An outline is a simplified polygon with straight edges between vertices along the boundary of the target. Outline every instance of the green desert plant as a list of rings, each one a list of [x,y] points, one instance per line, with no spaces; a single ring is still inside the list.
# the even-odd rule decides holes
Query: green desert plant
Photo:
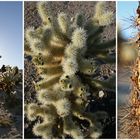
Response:
[[[91,77],[96,74],[99,69],[101,62],[114,63],[115,59],[108,55],[108,49],[113,47],[115,43],[115,40],[104,43],[101,43],[101,39],[100,35],[105,27],[113,22],[114,16],[112,12],[106,10],[106,2],[98,2],[95,7],[95,15],[89,21],[85,22],[85,17],[81,14],[76,14],[74,20],[70,20],[70,18],[64,13],[59,13],[57,19],[51,14],[51,9],[46,10],[46,2],[40,2],[37,4],[38,12],[42,20],[42,25],[35,29],[31,27],[26,30],[26,34],[25,55],[32,55],[32,61],[37,69],[38,72],[42,79],[39,82],[35,83],[35,88],[37,92],[37,97],[38,103],[30,103],[25,106],[25,111],[27,118],[31,121],[39,120],[33,127],[33,131],[34,135],[39,136],[43,138],[67,138],[68,136],[72,138],[98,138],[102,135],[103,127],[101,121],[108,119],[108,114],[103,111],[98,111],[94,113],[86,111],[87,105],[88,107],[89,97],[93,95],[89,92],[94,88],[96,93],[99,86],[102,89],[110,88],[111,87],[108,83],[110,81],[101,81]],[[82,126],[80,121],[85,121],[88,126]],[[95,57],[89,57],[88,53],[89,54]]]
[[[0,89],[3,91],[9,96],[13,93],[14,88],[17,82],[19,81],[20,77],[19,71],[17,67],[13,67],[13,68],[9,66],[4,66],[1,68],[0,77]]]

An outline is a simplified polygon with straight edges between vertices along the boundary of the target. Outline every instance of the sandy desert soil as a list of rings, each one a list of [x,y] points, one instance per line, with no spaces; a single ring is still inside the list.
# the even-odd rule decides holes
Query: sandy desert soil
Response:
[[[2,91],[0,91],[0,138],[12,139],[17,139],[22,138],[22,76],[21,77],[21,81],[16,86],[14,90],[15,92],[16,90],[14,97],[12,98],[7,98],[5,93]],[[21,75],[22,75],[22,71],[20,71]]]
[[[97,2],[72,2],[66,1],[68,2],[49,2],[51,6],[51,9],[53,9],[53,14],[55,15],[59,12],[61,11],[66,12],[69,16],[73,16],[74,15],[78,12],[82,11],[85,16],[86,14],[87,19],[91,17],[93,15],[94,11],[94,7],[96,3]],[[115,92],[113,91],[106,91],[110,94],[108,98],[101,100],[95,103],[91,104],[90,108],[91,112],[97,107],[98,108],[103,108],[108,112],[111,117],[111,121],[106,127],[104,131],[103,138],[115,138]],[[36,102],[35,95],[36,93],[33,82],[39,80],[39,76],[36,72],[36,70],[34,66],[31,61],[30,57],[25,56],[25,73],[24,77],[25,81],[25,103]],[[38,15],[36,7],[36,2],[25,2],[25,9],[24,13],[25,19],[25,29],[31,26],[38,27],[40,24],[40,18]],[[111,65],[103,64],[101,67],[100,79],[104,78],[102,79],[108,78],[113,74],[115,73],[115,65]],[[103,42],[104,41],[110,40],[114,38],[115,38],[115,23],[113,23],[113,24],[105,28],[105,29],[101,36]],[[25,138],[36,138],[32,133],[32,125],[36,122],[30,122],[25,118],[25,127],[24,125],[25,131]],[[115,13],[115,2],[108,2],[107,7],[107,8]],[[115,45],[113,50],[115,56]]]

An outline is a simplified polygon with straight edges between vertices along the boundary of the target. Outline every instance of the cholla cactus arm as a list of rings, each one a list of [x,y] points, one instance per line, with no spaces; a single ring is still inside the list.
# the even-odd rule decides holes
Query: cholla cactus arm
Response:
[[[59,81],[61,89],[64,91],[73,91],[74,89],[77,85],[79,81],[78,77],[75,75],[69,75],[65,74],[61,76]]]
[[[27,114],[29,119],[31,120],[35,120],[37,116],[42,117],[40,118],[44,119],[45,122],[52,122],[52,124],[55,119],[57,115],[54,107],[51,105],[43,106],[45,105],[40,106],[36,105],[38,104],[32,103],[28,105],[27,108]]]
[[[36,136],[40,136],[43,138],[58,138],[56,137],[64,138],[68,136],[72,138],[97,138],[102,135],[102,131],[103,127],[100,125],[100,120],[96,119],[96,115],[86,112],[87,105],[89,100],[89,96],[93,96],[90,93],[90,89],[92,84],[98,88],[97,83],[101,84],[102,89],[106,85],[99,82],[98,81],[92,82],[88,85],[88,82],[83,81],[84,77],[88,77],[95,74],[100,64],[97,56],[103,56],[107,54],[103,47],[99,52],[101,43],[99,42],[100,34],[104,29],[100,25],[104,23],[104,25],[110,24],[111,22],[107,23],[104,18],[97,24],[96,20],[94,25],[94,20],[91,20],[87,23],[85,23],[84,18],[81,14],[77,14],[74,20],[70,20],[70,18],[64,13],[59,13],[57,18],[50,15],[50,11],[46,12],[46,2],[38,3],[38,11],[40,16],[42,20],[42,24],[38,29],[31,28],[27,29],[26,35],[26,39],[30,47],[29,51],[30,51],[32,57],[32,61],[37,69],[37,73],[38,72],[42,79],[35,83],[35,88],[37,92],[37,99],[39,103],[29,103],[26,108],[26,114],[27,118],[31,121],[38,120],[37,124],[33,128],[33,132]],[[96,54],[94,58],[90,58],[85,55],[89,51],[88,49],[92,48],[91,43],[93,46],[99,45],[99,49],[95,50],[99,53],[93,52]],[[80,125],[79,121],[87,121],[89,124],[86,129],[86,130]],[[103,12],[98,10],[97,5],[95,12],[97,16],[97,12]],[[38,118],[39,117],[43,120],[41,124]],[[56,132],[54,135],[54,127]],[[106,117],[104,114],[102,118]],[[106,20],[109,20],[109,16]]]
[[[58,20],[57,18],[59,26],[59,27],[62,33],[68,36],[70,32],[70,27],[69,29],[70,23],[69,19],[65,13],[60,13],[58,16]]]
[[[36,123],[33,128],[33,133],[37,136],[42,136],[42,138],[48,138],[49,139],[53,137],[52,130],[52,124],[47,123],[43,122],[45,123]]]
[[[51,23],[49,15],[49,13],[46,9],[45,4],[46,6],[46,2],[40,2],[40,4],[39,2],[37,6],[38,12],[41,18],[44,25],[50,25]]]
[[[59,74],[54,76],[53,76],[47,80],[45,79],[37,83],[36,86],[37,90],[41,89],[45,89],[49,87],[50,87],[58,82],[61,74]]]
[[[115,44],[116,40],[114,39],[111,40],[107,42],[97,44],[93,47],[91,48],[91,52],[96,52],[96,50],[100,51],[99,50],[101,51],[102,50],[106,50],[112,48]]]
[[[101,15],[105,12],[106,4],[103,0],[102,2],[98,2],[95,7],[95,13],[94,17],[96,17],[103,16]]]
[[[100,3],[99,1],[95,7],[95,13],[91,21],[87,22],[87,23],[85,26],[86,31],[87,29],[88,35],[89,36],[88,39],[89,46],[90,46],[94,44],[94,45],[98,42],[99,44],[99,39],[98,35],[103,31],[104,26],[111,25],[109,24],[113,23],[114,18],[114,14],[111,12],[110,11],[106,12],[106,2],[101,1]]]
[[[86,41],[87,37],[86,32],[84,29],[80,28],[76,28],[73,33],[72,36],[72,44],[78,49],[80,49],[86,46]]]
[[[84,23],[85,19],[85,18],[82,13],[77,13],[79,14],[76,14],[74,22],[74,25],[78,27],[84,27],[85,21]]]
[[[80,72],[88,75],[93,75],[95,72],[98,66],[97,64],[93,59],[89,59],[81,58],[81,60],[79,60],[79,62]]]
[[[64,130],[63,130],[65,134],[72,136],[74,138],[84,138],[84,137],[79,127],[73,122],[71,117],[69,116],[67,117],[66,117],[62,120],[64,120]]]
[[[90,95],[89,90],[89,89],[88,85],[83,85],[83,84],[79,82],[79,83],[75,89],[74,88],[74,92],[73,90],[75,96],[79,98],[77,100],[77,104],[79,101],[78,100],[81,100],[82,103],[84,99],[86,101],[87,100],[87,96],[89,96]]]
[[[95,80],[96,79],[92,80],[91,81],[90,85],[95,88],[102,90],[104,88],[108,89],[115,90],[115,76],[111,76],[113,77],[107,80],[108,81]],[[110,84],[111,83],[113,84]]]
[[[96,6],[95,7],[95,14],[93,18],[93,25],[94,23],[100,26],[105,26],[111,24],[113,21],[114,16],[112,12],[108,11],[106,13],[106,3],[102,1],[103,2],[98,2]]]
[[[40,74],[46,74],[50,76],[53,75],[57,74],[62,73],[62,68],[59,64],[58,66],[56,65],[57,66],[48,67],[43,65],[44,66],[41,66],[37,69],[39,69],[38,72]],[[47,67],[47,69],[45,68]]]
[[[59,100],[53,105],[56,107],[57,112],[60,117],[64,117],[69,115],[71,112],[71,104],[69,100],[70,99],[64,98]]]

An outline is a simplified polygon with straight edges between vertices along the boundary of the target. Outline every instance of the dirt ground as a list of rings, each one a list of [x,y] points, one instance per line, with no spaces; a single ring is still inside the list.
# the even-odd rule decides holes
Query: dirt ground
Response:
[[[75,15],[76,13],[81,12],[85,15],[88,20],[93,14],[94,12],[94,7],[96,3],[97,2],[72,2],[66,1],[68,2],[49,2],[52,10],[52,14],[56,17],[57,13],[62,12],[62,11],[66,13],[71,17]],[[25,81],[25,103],[36,102],[36,98],[35,96],[36,92],[34,88],[33,82],[39,80],[39,76],[36,72],[36,70],[34,66],[30,60],[32,59],[29,57],[25,57],[25,63],[24,61],[25,67],[25,73],[24,77]],[[104,105],[107,109],[105,110],[109,110],[112,117],[112,122],[106,128],[103,138],[115,138],[115,112],[115,92],[111,92],[110,98],[103,101],[99,101],[98,104],[100,104],[101,109],[104,103],[106,103],[106,105]],[[36,2],[24,2],[25,10],[24,9],[25,23],[25,31],[28,27],[33,26],[36,28],[40,25],[41,21],[39,16],[38,15],[36,7]],[[114,19],[114,23],[104,29],[104,31],[101,36],[103,42],[104,41],[110,40],[115,38],[115,30],[116,32],[115,25],[115,21]],[[35,122],[30,122],[25,118],[25,127],[24,125],[25,131],[25,138],[36,138],[32,133],[32,126],[34,123]],[[104,64],[101,69],[102,69],[102,73],[101,77],[104,78],[103,76],[111,76],[112,70],[114,74],[115,72],[115,64],[112,65]],[[115,2],[107,2],[107,9],[113,11],[115,15]],[[91,107],[92,108],[98,105],[96,104],[92,104]],[[115,45],[114,47],[114,54],[115,52]]]

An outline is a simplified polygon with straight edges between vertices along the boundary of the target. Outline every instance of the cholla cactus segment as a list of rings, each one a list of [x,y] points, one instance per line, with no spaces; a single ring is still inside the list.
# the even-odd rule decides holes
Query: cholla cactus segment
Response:
[[[31,27],[27,29],[29,30],[26,31],[26,38],[29,43],[34,37],[34,29],[35,28]]]
[[[94,74],[97,69],[98,65],[93,59],[88,59],[82,58],[84,59],[80,60],[79,61],[80,72],[85,74],[90,75]]]
[[[79,126],[76,125],[73,121],[71,117],[65,117],[64,120],[64,133],[73,137],[74,138],[76,138],[83,139],[84,137],[81,130],[80,130]]]
[[[86,45],[86,35],[87,37],[86,32],[85,30],[81,28],[78,28],[74,30],[76,31],[73,32],[72,38],[72,42],[74,46],[80,49],[81,48],[85,47]]]
[[[84,23],[85,19],[85,16],[84,18],[83,14],[80,13],[76,14],[75,19],[74,23],[75,21],[75,26],[82,27],[84,26],[85,22]]]
[[[114,16],[112,12],[108,11],[106,13],[106,3],[102,1],[100,2],[98,2],[95,8],[95,14],[93,18],[93,22],[95,22],[95,23],[100,25],[101,26],[105,26],[111,24],[113,21]]]
[[[113,19],[113,13],[111,12],[106,12],[106,14],[104,14],[98,19],[97,17],[99,24],[99,25],[104,26],[109,24],[112,23]]]
[[[78,67],[77,62],[75,57],[72,58],[74,59],[70,59],[64,60],[63,64],[64,62],[63,67],[64,74],[65,73],[69,73],[71,75],[76,74],[74,73],[78,72]]]
[[[66,35],[68,35],[69,31],[70,22],[66,14],[65,13],[62,13],[58,14],[58,20],[57,18],[59,26],[62,33]]]
[[[52,132],[52,124],[46,123],[40,123],[42,124],[38,123],[34,125],[33,129],[33,133],[37,136],[43,136],[41,137],[49,139],[53,137]]]
[[[96,15],[100,16],[105,12],[106,4],[104,1],[100,1],[102,2],[98,2],[95,7],[95,15],[93,16],[98,16]]]
[[[38,4],[38,12],[41,17],[42,21],[42,25],[36,29],[31,28],[27,29],[26,34],[26,39],[31,49],[24,50],[26,55],[30,54],[32,56],[32,60],[38,72],[42,79],[34,84],[36,89],[38,104],[29,103],[26,108],[26,116],[30,121],[34,121],[40,117],[43,123],[38,122],[33,128],[33,132],[36,136],[40,136],[43,138],[62,138],[66,137],[77,138],[98,138],[102,133],[103,126],[95,125],[101,122],[95,118],[95,121],[93,115],[88,115],[88,113],[85,113],[89,102],[89,96],[92,96],[90,92],[93,85],[92,82],[88,85],[88,83],[84,82],[84,78],[95,74],[100,64],[96,58],[88,58],[86,52],[92,46],[89,46],[89,40],[93,39],[95,45],[105,45],[100,43],[98,44],[94,39],[94,37],[100,39],[99,35],[95,36],[97,32],[92,33],[92,36],[87,33],[90,33],[86,30],[87,26],[93,24],[92,19],[89,24],[84,21],[83,15],[76,15],[75,20],[71,21],[67,14],[63,13],[59,13],[57,18],[54,17],[48,14],[45,7],[46,3],[42,2]],[[86,128],[82,127],[79,121],[85,121],[89,124]],[[102,24],[107,25],[106,21],[101,20]],[[96,14],[102,11],[98,11],[99,8],[95,8],[97,9]],[[94,30],[94,26],[92,26],[91,31]],[[100,24],[97,25],[100,29]],[[53,23],[49,22],[53,20]],[[108,19],[111,17],[109,15]],[[98,52],[100,49],[98,47]],[[30,53],[27,52],[30,50]],[[55,128],[56,133],[54,131]],[[58,134],[58,136],[54,135]]]
[[[57,109],[57,113],[62,117],[64,117],[70,114],[71,107],[71,103],[70,102],[67,98],[65,98],[58,100],[55,104],[55,105]],[[58,108],[58,106],[59,106],[59,107]]]
[[[47,25],[51,24],[51,23],[48,11],[47,11],[45,6],[46,2],[40,2],[39,4],[38,2],[37,9],[38,7],[38,12],[42,20],[43,24]]]

